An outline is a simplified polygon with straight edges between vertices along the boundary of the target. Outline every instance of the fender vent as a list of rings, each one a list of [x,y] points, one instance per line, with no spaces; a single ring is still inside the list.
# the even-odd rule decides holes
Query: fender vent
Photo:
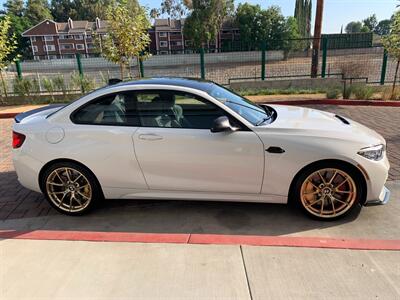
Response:
[[[334,116],[345,124],[348,125],[350,125],[350,122],[346,119],[343,117],[339,115],[336,115]]]

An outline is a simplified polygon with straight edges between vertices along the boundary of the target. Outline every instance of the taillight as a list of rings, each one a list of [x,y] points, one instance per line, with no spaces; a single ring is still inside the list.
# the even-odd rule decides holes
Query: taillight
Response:
[[[26,136],[20,133],[16,132],[13,131],[13,135],[12,146],[14,149],[21,147],[25,140]]]

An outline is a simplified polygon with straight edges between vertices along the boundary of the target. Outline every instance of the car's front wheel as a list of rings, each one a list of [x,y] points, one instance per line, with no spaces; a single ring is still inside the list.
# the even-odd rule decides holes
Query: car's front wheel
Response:
[[[357,172],[350,168],[338,163],[339,164],[323,165],[315,166],[306,170],[301,174],[296,182],[294,191],[297,202],[306,214],[314,218],[324,220],[331,219],[336,219],[347,214],[360,204],[363,198],[364,192],[360,176]]]
[[[102,197],[102,194],[100,188],[94,175],[85,168],[77,164],[70,162],[59,162],[49,167],[44,173],[42,180],[42,189],[49,203],[58,211],[69,215],[80,215],[86,213],[92,209],[98,199]]]

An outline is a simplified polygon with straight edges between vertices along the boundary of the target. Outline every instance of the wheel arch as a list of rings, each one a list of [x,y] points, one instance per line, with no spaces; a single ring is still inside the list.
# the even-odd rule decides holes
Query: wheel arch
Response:
[[[90,172],[96,181],[96,183],[98,186],[103,197],[104,199],[104,194],[102,188],[98,179],[94,172],[90,170],[87,166],[80,162],[72,159],[64,158],[59,158],[50,161],[45,164],[41,169],[39,173],[38,180],[39,186],[43,194],[45,192],[43,184],[43,178],[45,171],[53,165],[57,163],[67,162],[68,163],[72,163],[76,164]]]
[[[338,159],[325,159],[323,160],[319,160],[311,163],[305,166],[296,173],[292,180],[289,188],[288,197],[288,202],[292,202],[294,198],[295,186],[297,181],[302,174],[308,170],[318,167],[320,165],[326,166],[330,164],[339,164],[353,171],[360,178],[362,187],[362,200],[361,204],[363,205],[366,200],[368,186],[367,184],[368,176],[364,170],[353,164],[347,161],[342,160]]]

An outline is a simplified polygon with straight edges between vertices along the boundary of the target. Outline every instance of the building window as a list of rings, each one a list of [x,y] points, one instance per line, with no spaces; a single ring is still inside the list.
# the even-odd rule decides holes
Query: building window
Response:
[[[74,37],[71,35],[69,35],[61,34],[59,37],[59,39],[64,39],[62,40],[71,39]]]
[[[160,51],[159,53],[162,55],[164,55],[168,54],[168,51]]]
[[[175,32],[170,32],[170,34],[174,36],[181,35],[181,32],[177,31],[173,31]]]
[[[36,46],[32,46],[32,51],[34,52],[38,52],[38,47]]]
[[[83,35],[74,35],[75,40],[83,40]]]
[[[55,51],[56,49],[55,50],[55,45],[45,45],[44,48],[45,51]]]
[[[57,55],[49,55],[48,58],[51,59],[57,59],[58,58]]]
[[[191,46],[192,45],[192,41],[190,40],[185,40],[185,46]]]
[[[72,44],[60,44],[60,46],[61,50],[65,50],[74,49],[74,45]]]
[[[171,46],[181,46],[182,44],[182,42],[180,41],[171,41]]]
[[[90,43],[87,44],[87,49],[94,49],[95,48],[94,44]]]
[[[84,48],[84,44],[76,44],[76,49],[79,50],[84,50],[85,46]]]
[[[75,55],[73,54],[66,54],[61,57],[64,59],[70,59],[75,58]]]
[[[159,37],[167,37],[167,32],[159,32]]]
[[[44,36],[44,40],[47,41],[53,41],[54,39],[54,37],[52,36]]]
[[[31,42],[36,42],[36,37],[31,37]]]
[[[87,34],[89,35],[86,35],[87,40],[88,39],[92,39],[92,35],[91,34]]]
[[[166,41],[160,41],[160,47],[168,47],[168,42]]]

